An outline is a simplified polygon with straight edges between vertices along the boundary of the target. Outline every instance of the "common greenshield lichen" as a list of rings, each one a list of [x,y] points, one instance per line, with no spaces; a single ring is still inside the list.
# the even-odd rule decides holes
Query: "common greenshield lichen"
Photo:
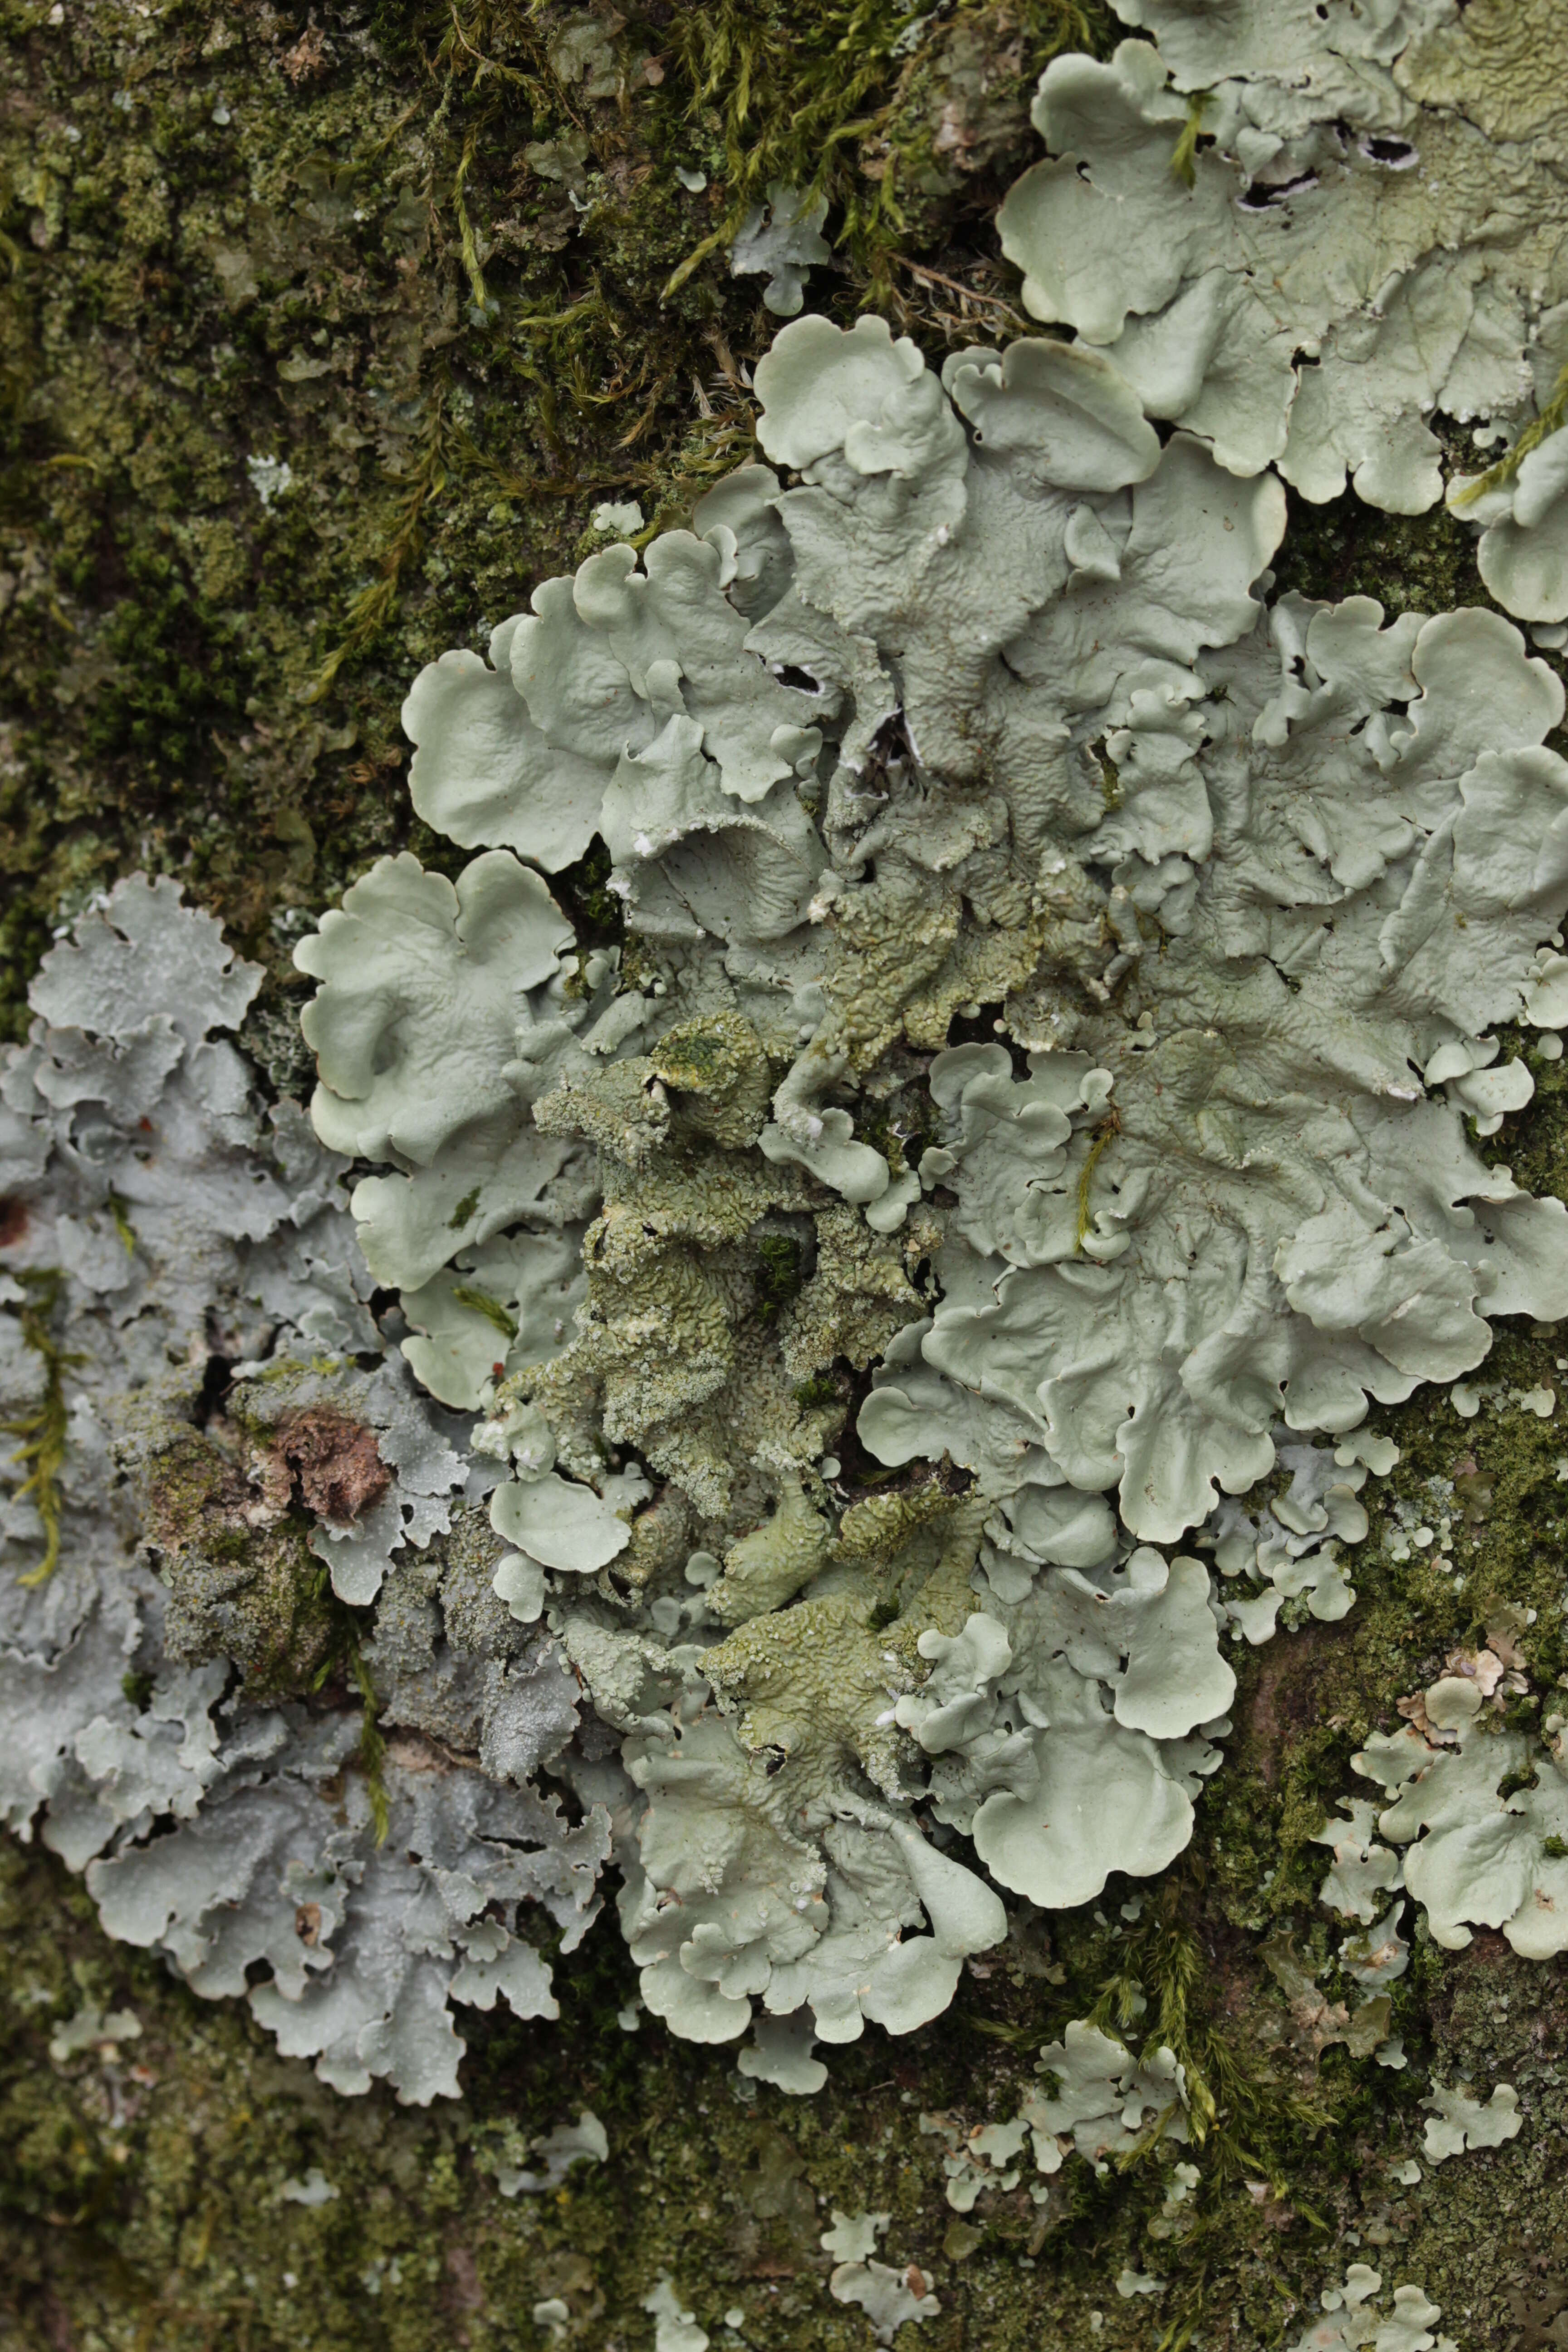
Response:
[[[1350,1800],[1358,1822],[1359,1866],[1347,1887],[1342,1864],[1323,1884],[1322,1900],[1345,1913],[1354,1895],[1375,1879],[1384,1888],[1405,1888],[1419,1903],[1426,1934],[1447,1949],[1467,1946],[1477,1925],[1500,1929],[1515,1951],[1542,1960],[1568,1947],[1568,1769],[1562,1752],[1563,1716],[1548,1715],[1541,1736],[1503,1727],[1500,1703],[1490,1705],[1473,1672],[1445,1675],[1425,1694],[1418,1722],[1407,1720],[1396,1732],[1374,1735],[1352,1761],[1355,1771],[1384,1792],[1375,1807]]]
[[[832,252],[820,233],[829,209],[826,197],[810,197],[776,181],[767,186],[765,203],[752,205],[741,224],[731,249],[731,269],[734,276],[762,275],[768,278],[762,296],[765,307],[779,317],[794,317],[803,308],[805,274],[813,267],[829,261]]]
[[[1482,530],[1476,558],[1484,583],[1507,611],[1554,629],[1568,619],[1568,429],[1560,427],[1523,452],[1515,469],[1489,487],[1488,475],[1457,476],[1447,492],[1450,507]]]
[[[589,1012],[587,963],[549,1018],[518,1003],[514,1046],[491,1046],[516,1121],[593,1150],[600,1186],[575,1335],[545,1362],[500,1367],[484,1402],[515,1469],[490,1506],[597,1706],[626,1738],[626,1924],[652,2007],[704,2040],[743,2032],[754,2002],[828,2039],[930,2016],[1003,1919],[975,1879],[924,1843],[911,1807],[968,1837],[994,1881],[1047,1907],[1089,1900],[1114,1869],[1147,1875],[1182,1849],[1234,1686],[1215,1611],[1263,1639],[1284,1596],[1336,1615],[1351,1601],[1336,1548],[1365,1534],[1357,1458],[1288,1441],[1294,1484],[1275,1538],[1215,1510],[1274,1468],[1281,1429],[1351,1438],[1367,1408],[1479,1363],[1493,1312],[1568,1310],[1568,1222],[1479,1160],[1464,1135],[1526,1097],[1489,1032],[1521,1013],[1568,898],[1568,772],[1541,741],[1562,714],[1558,681],[1494,615],[1405,616],[1260,595],[1284,511],[1273,477],[1240,479],[1186,432],[1161,444],[1119,366],[1079,342],[960,353],[938,378],[876,319],[846,331],[811,317],[784,331],[758,371],[763,450],[800,481],[746,468],[647,553],[611,550],[494,634],[495,667],[448,656],[410,697],[420,807],[491,860],[522,853],[558,755],[611,847],[640,982]],[[875,1540],[839,1470],[842,1412],[799,1384],[844,1356],[874,1370],[859,1440],[894,1467],[927,1462],[925,1500]],[[510,1197],[459,1144],[430,1158],[478,1239],[517,1223]],[[790,1230],[814,1271],[774,1327],[760,1320],[762,1243]],[[1197,1528],[1275,1588],[1221,1610],[1202,1558],[1161,1551]],[[864,1269],[850,1320],[806,1306],[846,1248]],[[389,1069],[423,1066],[404,997],[383,991]],[[948,1045],[951,1021],[986,1003],[994,1042]]]
[[[1420,2286],[1407,2283],[1394,2286],[1387,2311],[1379,2308],[1384,2283],[1381,2273],[1364,2263],[1352,2263],[1339,2282],[1326,2286],[1319,2298],[1322,2315],[1311,2323],[1291,2347],[1291,2352],[1359,2352],[1359,2347],[1373,2347],[1374,2352],[1459,2352],[1452,2337],[1433,2332],[1443,2313]]]
[[[1568,209],[1568,159],[1560,115],[1534,91],[1518,32],[1495,7],[1457,25],[1446,0],[1367,9],[1271,0],[1211,9],[1179,0],[1118,0],[1117,15],[1150,37],[1123,41],[1110,62],[1064,56],[1043,74],[1033,118],[1051,153],[1010,191],[998,222],[1005,251],[1024,271],[1024,300],[1034,317],[1071,327],[1089,346],[1109,351],[1152,415],[1205,436],[1222,463],[1247,476],[1270,464],[1307,499],[1332,499],[1349,479],[1367,501],[1400,513],[1421,513],[1442,495],[1441,448],[1426,420],[1437,409],[1486,442],[1505,437],[1549,392],[1563,360],[1563,230]]]
[[[1120,803],[1072,847],[1083,869],[1110,868],[1107,921],[1125,908],[1130,971],[1112,1018],[1078,1012],[1071,1033],[1090,1053],[1032,1053],[1027,1081],[1010,1079],[1004,1046],[963,1046],[932,1063],[932,1090],[952,1108],[943,1180],[955,1187],[941,1305],[921,1350],[927,1364],[999,1407],[1080,1489],[1118,1486],[1123,1519],[1136,1536],[1171,1541],[1274,1465],[1273,1425],[1344,1433],[1361,1423],[1368,1393],[1390,1402],[1479,1362],[1490,1341],[1479,1307],[1553,1316],[1568,1308],[1568,1222],[1559,1202],[1529,1200],[1468,1148],[1460,1114],[1518,1107],[1531,1087],[1521,1065],[1498,1066],[1493,1024],[1521,1015],[1535,940],[1568,902],[1568,768],[1537,744],[1562,712],[1562,687],[1506,624],[1479,612],[1392,624],[1366,599],[1314,610],[1286,598],[1264,633],[1197,664],[1205,700],[1172,694],[1107,739]],[[926,1448],[930,1436],[892,1374],[869,1412],[867,1440],[889,1461]],[[1157,925],[1157,980],[1135,925],[1139,912]],[[1479,727],[1473,712],[1507,706],[1518,726]]]

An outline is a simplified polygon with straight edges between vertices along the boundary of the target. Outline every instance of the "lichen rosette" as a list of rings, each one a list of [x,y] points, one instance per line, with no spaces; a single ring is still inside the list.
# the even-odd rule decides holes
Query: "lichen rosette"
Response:
[[[1480,1362],[1495,1314],[1568,1312],[1568,1222],[1475,1150],[1531,1086],[1495,1033],[1523,1015],[1568,897],[1568,769],[1544,747],[1563,691],[1504,620],[1266,600],[1286,503],[1276,478],[1232,472],[1194,432],[1159,436],[1121,364],[1082,340],[959,352],[936,373],[879,320],[786,327],[757,370],[763,452],[644,552],[615,547],[534,593],[531,611],[422,673],[406,708],[419,813],[478,856],[454,887],[384,864],[300,953],[322,987],[308,1022],[358,1059],[322,1063],[321,1130],[393,1168],[355,1194],[376,1272],[404,1288],[406,1349],[507,1467],[490,1511],[519,1562],[497,1579],[553,1627],[621,1748],[631,1786],[622,1910],[650,2003],[683,2032],[723,2040],[761,2014],[830,2039],[930,2016],[1004,1916],[980,1876],[926,1841],[962,1832],[995,1884],[1049,1906],[1089,1900],[1113,1869],[1148,1874],[1181,1850],[1234,1686],[1209,1598],[1217,1506],[1270,1474],[1284,1439],[1324,1526],[1311,1437],[1344,1440],[1368,1411]],[[543,885],[599,835],[609,847],[625,950],[574,950]],[[847,1364],[872,1374],[855,1432],[897,1486],[846,1483]],[[583,1272],[549,1341],[537,1282],[579,1230]],[[398,908],[430,898],[436,961],[403,950]],[[1350,1603],[1342,1574],[1323,1571],[1323,1614]],[[768,1286],[783,1255],[800,1277],[781,1307]]]

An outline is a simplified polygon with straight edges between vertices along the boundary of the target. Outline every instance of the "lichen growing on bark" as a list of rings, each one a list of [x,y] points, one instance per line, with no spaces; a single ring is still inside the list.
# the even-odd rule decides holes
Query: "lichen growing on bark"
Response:
[[[1538,1612],[1520,1642],[1535,1688],[1563,1670],[1554,1424],[1509,1401],[1558,1383],[1559,1335],[1516,1327],[1493,1350],[1479,1412],[1375,1411],[1403,1449],[1358,1559],[1356,1612],[1238,1656],[1237,1734],[1167,1910],[1041,1927],[1022,1907],[988,1975],[967,1974],[947,2027],[902,2045],[890,2083],[879,2053],[843,2053],[816,2110],[763,2085],[739,2104],[731,2063],[620,2028],[634,1987],[608,1940],[578,1955],[561,2042],[491,2018],[473,2043],[464,2110],[445,2123],[337,2101],[265,2053],[242,2017],[203,2006],[91,1929],[62,1874],[7,1848],[5,2290],[20,2341],[362,2343],[367,2324],[400,2346],[545,2342],[560,2305],[579,2341],[651,2342],[646,2298],[664,2273],[716,2342],[737,2308],[747,2342],[862,2346],[867,2323],[826,2294],[828,2216],[892,2207],[879,2257],[923,2265],[943,2310],[906,2345],[1294,2341],[1352,2255],[1423,2284],[1461,2344],[1543,2343],[1562,2305],[1558,1979],[1487,1937],[1447,1958],[1418,1943],[1391,2000],[1412,2068],[1372,2074],[1295,2013],[1258,1955],[1261,1936],[1289,1929],[1331,2007],[1349,1991],[1315,1894],[1327,1857],[1310,1839],[1352,1780],[1348,1757],[1510,1602]],[[847,323],[868,268],[906,300],[931,354],[1016,299],[968,192],[991,198],[1031,156],[1021,100],[1062,24],[1037,12],[963,9],[879,65],[874,101],[903,111],[832,141],[861,100],[834,63],[847,10],[689,11],[713,112],[693,116],[670,27],[652,20],[551,49],[557,20],[431,22],[428,79],[402,23],[317,29],[297,16],[47,12],[11,9],[19,72],[6,115],[5,388],[18,422],[5,509],[8,853],[24,884],[4,913],[15,1009],[53,927],[140,856],[173,864],[273,975],[249,1033],[287,1085],[306,1077],[281,978],[296,930],[382,850],[439,851],[405,816],[392,715],[411,668],[590,551],[594,504],[636,493],[654,516],[748,448],[742,366],[768,339],[751,291],[700,263],[663,322],[652,295],[746,189],[731,178],[703,214],[668,165],[722,172],[726,150],[798,180],[794,129],[868,215],[891,154],[910,215],[825,285]],[[1024,2185],[952,2215],[922,2107],[1005,2124],[1035,2083],[1032,2056],[1100,2003],[1114,2024],[1137,1985],[1218,2092],[1212,2180],[1176,2200],[1166,2170],[1073,2176],[1070,2222],[1040,2240]],[[1287,541],[1281,585],[1425,611],[1486,602],[1459,523],[1396,524],[1338,503]],[[1519,2139],[1408,2179],[1426,2077],[1518,2085],[1528,2121]],[[495,2171],[587,2105],[607,2120],[611,2161],[567,2177],[559,2201],[500,2199]],[[1536,1101],[1488,1147],[1536,1192],[1563,1191],[1562,1066],[1505,1032],[1535,1076]],[[616,944],[616,911],[593,857],[557,884],[584,940]],[[322,704],[289,703],[338,646],[364,589],[370,623]],[[471,317],[492,299],[536,320],[510,342]],[[283,2195],[316,2165],[339,2194],[313,2206]],[[791,1287],[793,1229],[773,1236],[773,1296]],[[640,385],[616,352],[637,338],[654,362]],[[627,96],[589,94],[608,50]],[[799,108],[803,52],[825,105]],[[693,369],[714,415],[689,425]]]

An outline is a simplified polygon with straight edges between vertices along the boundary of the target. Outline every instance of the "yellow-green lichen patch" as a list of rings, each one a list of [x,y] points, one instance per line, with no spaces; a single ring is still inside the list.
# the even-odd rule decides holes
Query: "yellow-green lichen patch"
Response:
[[[777,1749],[783,1754],[797,1804],[823,1801],[851,1761],[890,1795],[900,1788],[901,1742],[892,1722],[892,1706],[907,1680],[906,1672],[868,1621],[868,1601],[847,1594],[801,1604],[744,1625],[707,1655],[706,1670],[721,1692],[741,1704],[738,1736],[751,1750]]]
[[[728,1013],[674,1026],[662,1034],[651,1060],[658,1076],[675,1095],[677,1110],[694,1129],[726,1149],[740,1149],[755,1143],[764,1122],[772,1088],[768,1062],[754,1029],[737,1014]]]
[[[859,1370],[882,1354],[896,1331],[922,1316],[926,1305],[911,1278],[934,1250],[938,1230],[935,1220],[919,1211],[892,1236],[875,1234],[855,1211],[837,1204],[820,1209],[816,1216],[817,1255],[815,1271],[782,1319],[785,1370],[797,1381],[843,1358]]]
[[[708,1591],[709,1605],[721,1622],[737,1623],[781,1607],[814,1579],[827,1559],[831,1547],[831,1527],[815,1497],[798,1482],[782,1484],[774,1510],[761,1527],[740,1538],[725,1555],[723,1578]]]

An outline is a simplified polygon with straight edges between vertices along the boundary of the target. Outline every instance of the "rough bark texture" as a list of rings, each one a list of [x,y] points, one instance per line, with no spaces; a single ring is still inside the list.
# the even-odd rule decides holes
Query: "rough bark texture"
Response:
[[[416,665],[521,606],[536,580],[581,560],[596,501],[633,497],[662,521],[751,447],[747,368],[776,324],[724,267],[724,231],[765,181],[825,170],[843,241],[811,299],[845,320],[872,299],[932,350],[1018,324],[989,221],[998,193],[1033,152],[1026,90],[1053,47],[1108,40],[1100,12],[1063,0],[953,0],[918,25],[870,0],[626,0],[626,19],[510,1],[282,13],[247,0],[5,0],[0,123],[0,1034],[21,1033],[27,977],[55,928],[134,865],[174,871],[270,975],[245,1039],[279,1087],[302,1082],[290,941],[375,854],[406,845],[448,871],[453,853],[408,813],[397,707]],[[868,2326],[825,2294],[831,2208],[890,2210],[889,2253],[934,2273],[942,2315],[904,2340],[926,2352],[1293,2342],[1321,2289],[1355,2259],[1425,2286],[1465,2351],[1566,2342],[1568,1985],[1483,1932],[1459,1955],[1420,1943],[1393,2004],[1412,2064],[1394,2074],[1319,2042],[1268,1967],[1287,1942],[1323,1960],[1338,1936],[1313,1900],[1326,1857],[1305,1843],[1350,1780],[1350,1752],[1505,1601],[1533,1605],[1537,1685],[1568,1667],[1560,1600],[1565,1491],[1554,1424],[1519,1414],[1462,1423],[1440,1395],[1373,1418],[1405,1451],[1373,1512],[1464,1477],[1466,1589],[1361,1554],[1355,1612],[1247,1654],[1228,1759],[1202,1801],[1195,1842],[1131,1923],[1097,1911],[1020,1925],[931,2028],[833,2053],[829,2087],[808,2101],[739,2081],[732,2058],[618,2025],[635,1975],[608,1921],[561,1970],[561,2027],[473,2018],[463,2105],[431,2114],[336,2096],[273,2050],[237,2006],[206,2004],[97,1930],[86,1895],[48,1856],[0,1847],[0,2341],[34,2347],[532,2347],[551,2339],[533,2305],[559,2297],[568,2342],[640,2352],[655,2329],[640,2301],[664,2271],[718,2344],[861,2347]],[[1022,2188],[954,2216],[922,2110],[1008,2116],[1041,2044],[1133,1977],[1217,2105],[1194,2200],[1163,2237],[1156,2168],[1067,2168],[1042,2221]],[[1486,599],[1456,525],[1293,504],[1285,583],[1431,610]],[[1520,2090],[1525,2131],[1401,2188],[1389,2167],[1416,2148],[1431,2070]],[[612,2154],[550,2195],[503,2201],[478,2159],[588,2105],[605,2121]],[[1538,1095],[1492,1147],[1537,1192],[1568,1190],[1568,1079],[1520,1038]],[[1556,1384],[1568,1333],[1515,1328],[1500,1336],[1489,1379]],[[136,2014],[141,2035],[51,2060],[50,2034],[88,1999]],[[581,924],[607,920],[591,858],[565,884]],[[314,2164],[339,2193],[315,2207],[279,2199]],[[286,462],[292,480],[263,503],[252,459]],[[1157,2297],[1117,2293],[1123,2266],[1165,2282]]]

